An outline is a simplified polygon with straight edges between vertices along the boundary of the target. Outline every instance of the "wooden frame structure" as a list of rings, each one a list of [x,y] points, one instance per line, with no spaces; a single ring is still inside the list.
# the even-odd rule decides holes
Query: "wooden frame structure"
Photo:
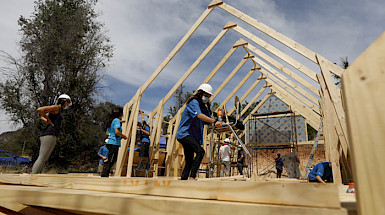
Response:
[[[245,50],[246,54],[240,62],[216,90],[210,100],[214,99],[249,59],[254,65],[246,76],[220,105],[225,105],[245,83],[253,72],[258,70],[262,75],[239,100],[242,101],[250,94],[260,81],[264,81],[265,85],[256,95],[245,109],[241,112],[242,116],[253,102],[259,98],[263,91],[267,88],[290,107],[298,115],[302,115],[311,126],[317,128],[321,121],[321,117],[329,119],[324,124],[325,145],[328,149],[326,157],[332,162],[334,168],[333,175],[335,183],[342,184],[342,179],[347,180],[353,177],[348,158],[349,154],[345,115],[341,101],[341,90],[333,83],[331,73],[340,77],[344,70],[312,51],[238,10],[220,0],[214,0],[160,65],[149,78],[138,90],[131,100],[124,107],[124,116],[127,122],[123,124],[123,132],[133,138],[136,134],[139,108],[141,99],[144,92],[167,65],[210,13],[216,8],[220,8],[254,28],[262,32],[303,56],[320,67],[320,75],[260,38],[239,26],[234,22],[228,22],[210,44],[170,90],[159,102],[158,106],[149,114],[151,130],[151,140],[150,153],[152,159],[159,159],[159,144],[154,148],[153,142],[159,142],[161,132],[162,118],[164,106],[178,88],[204,59],[218,42],[229,30],[233,30],[242,36],[263,48],[269,55],[263,52],[242,38],[238,40],[202,83],[208,83],[235,51],[241,47]],[[183,106],[169,123],[168,130],[166,165],[166,176],[172,176],[177,177],[183,162],[180,144],[176,140],[175,136],[184,107]],[[115,175],[119,176],[124,175],[131,176],[132,171],[135,139],[130,137],[127,141],[123,141],[119,152]],[[291,70],[271,57],[272,54],[295,69],[296,71]],[[158,164],[154,164],[154,170],[158,173]],[[125,165],[127,165],[127,172],[122,172]],[[248,122],[249,116],[245,117],[244,123]],[[307,81],[303,76],[307,76],[312,82]],[[258,110],[258,106],[250,113],[254,113]],[[125,153],[130,145],[129,154]],[[342,168],[342,178],[340,170],[340,163]],[[231,108],[229,115],[235,110]],[[127,116],[130,110],[132,115]],[[210,137],[205,135],[206,140]]]
[[[325,152],[326,159],[332,162],[334,183],[340,184],[354,176],[357,190],[358,213],[366,215],[377,214],[385,214],[385,186],[381,181],[385,176],[385,172],[381,170],[382,158],[385,153],[385,115],[384,111],[385,75],[385,32],[345,71],[323,57],[290,39],[220,0],[214,0],[145,83],[139,88],[134,96],[124,107],[124,116],[123,133],[130,137],[127,141],[123,141],[119,153],[115,175],[128,177],[100,178],[96,177],[49,175],[0,175],[0,213],[3,209],[22,213],[55,214],[69,212],[83,214],[104,213],[121,214],[125,213],[158,214],[233,214],[238,212],[268,214],[285,212],[285,214],[347,214],[346,209],[341,208],[337,196],[337,188],[336,184],[293,183],[288,181],[262,182],[257,178],[240,181],[227,181],[223,178],[201,179],[197,181],[180,181],[175,179],[183,163],[181,148],[175,137],[184,106],[180,108],[174,118],[169,121],[167,142],[166,175],[174,178],[147,178],[131,178],[135,141],[140,103],[144,92],[172,59],[210,13],[217,7],[223,10],[288,47],[319,66],[320,72],[316,73],[273,46],[232,22],[228,23],[210,44],[149,115],[151,128],[151,159],[159,159],[159,143],[154,150],[153,142],[159,142],[161,134],[162,117],[164,106],[176,90],[205,58],[212,49],[229,30],[233,30],[271,54],[266,54],[242,38],[235,43],[202,83],[208,83],[238,48],[242,48],[247,52],[230,74],[217,89],[212,97],[214,99],[247,61],[251,61],[253,65],[249,72],[220,105],[225,105],[257,70],[262,73],[240,98],[240,103],[253,93],[254,97],[241,113],[245,114],[253,102],[265,94],[261,101],[249,114],[254,114],[271,93],[289,105],[294,114],[303,116],[310,125],[317,128],[322,117]],[[342,90],[334,84],[331,73],[342,78]],[[272,54],[295,69],[291,70],[271,57]],[[204,140],[210,140],[205,127]],[[247,123],[250,118],[248,114],[243,122]],[[155,161],[155,173],[158,169],[158,165]],[[233,107],[228,114],[235,112]],[[128,171],[123,172],[125,164]],[[265,84],[259,89],[260,82]],[[129,154],[125,153],[130,145]],[[233,180],[242,178],[227,178]]]

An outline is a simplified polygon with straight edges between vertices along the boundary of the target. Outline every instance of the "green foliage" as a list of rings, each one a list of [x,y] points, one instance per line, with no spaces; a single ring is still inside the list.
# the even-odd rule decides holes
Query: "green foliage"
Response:
[[[251,112],[261,101],[261,100],[257,101],[256,101],[250,105],[250,106],[245,112],[243,115],[242,119],[241,117],[242,120],[248,116]],[[241,112],[249,103],[249,102],[245,100],[244,103],[241,104]]]
[[[184,88],[185,88],[182,84],[175,92],[173,96],[174,100],[174,104],[171,106],[169,108],[168,114],[172,115],[171,116],[171,118],[175,116],[178,111],[187,101],[191,96],[193,93],[188,92],[184,92]]]
[[[63,115],[64,119],[62,130],[56,147],[50,161],[62,167],[66,167],[91,160],[96,152],[90,154],[89,150],[93,150],[103,142],[105,127],[104,120],[109,117],[103,118],[113,105],[108,103],[97,106],[95,99],[100,92],[101,87],[100,82],[103,77],[102,71],[112,56],[113,48],[103,30],[103,24],[97,20],[98,14],[93,10],[97,0],[36,0],[35,5],[35,10],[30,18],[20,17],[18,22],[22,36],[20,43],[22,55],[18,60],[3,52],[3,59],[9,62],[10,68],[3,69],[4,80],[0,85],[0,104],[6,111],[14,122],[21,123],[23,130],[23,138],[27,139],[34,157],[38,154],[38,136],[45,126],[39,118],[36,108],[53,104],[58,95],[65,93],[71,96],[74,105],[68,110],[64,111]]]

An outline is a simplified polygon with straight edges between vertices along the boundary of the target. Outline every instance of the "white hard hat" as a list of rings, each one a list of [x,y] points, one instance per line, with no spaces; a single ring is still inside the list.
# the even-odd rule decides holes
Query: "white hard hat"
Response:
[[[228,138],[227,138],[223,141],[226,143],[230,143],[230,139]]]
[[[211,95],[213,94],[213,90],[211,86],[212,85],[207,84],[203,84],[199,86],[198,90],[202,90],[207,93]]]
[[[71,106],[72,104],[71,98],[66,94],[62,94],[57,98],[60,99],[65,99],[69,102],[68,106]]]
[[[105,143],[108,143],[108,139],[109,141],[108,137],[106,140],[105,138]]]

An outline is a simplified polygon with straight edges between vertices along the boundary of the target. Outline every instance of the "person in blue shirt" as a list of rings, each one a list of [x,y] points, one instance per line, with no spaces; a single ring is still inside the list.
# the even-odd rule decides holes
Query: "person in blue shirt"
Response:
[[[101,159],[99,161],[98,172],[96,172],[100,175],[101,175],[104,168],[105,164],[108,160],[108,150],[106,146],[106,145],[108,141],[108,138],[107,140],[106,138],[105,143],[99,150],[97,154]]]
[[[222,123],[210,117],[211,114],[209,100],[212,94],[212,87],[208,84],[202,84],[198,89],[196,93],[188,99],[187,104],[183,112],[176,136],[177,140],[182,144],[184,150],[185,158],[185,166],[182,173],[181,178],[183,180],[195,180],[197,171],[204,156],[205,152],[201,146],[203,142],[203,129],[205,124],[213,123],[217,126],[221,126]]]
[[[149,127],[144,119],[144,118],[143,114],[142,115],[142,126],[140,129],[141,133],[140,134],[140,141],[141,143],[140,148],[140,152],[139,157],[143,157],[147,158],[149,157],[149,153],[150,137],[149,138],[150,132],[150,127]],[[143,113],[144,112],[139,111],[141,112],[139,113]]]
[[[324,183],[327,181],[332,181],[332,166],[330,162],[322,162],[320,163],[319,163],[315,166],[313,168],[310,172],[308,176],[310,182],[315,182]]]
[[[126,139],[127,139],[127,136],[121,133],[122,131],[122,125],[121,121],[123,114],[123,110],[120,106],[119,108],[114,109],[111,115],[110,115],[107,127],[108,139],[106,146],[109,152],[108,155],[108,160],[105,165],[105,166],[101,175],[101,177],[109,177],[110,172],[111,168],[115,163],[117,159],[119,148],[121,145],[121,138]]]
[[[281,156],[281,155],[278,151],[277,155],[277,159],[276,157],[275,159],[277,174],[277,178],[281,178],[281,176],[283,169],[283,162]]]

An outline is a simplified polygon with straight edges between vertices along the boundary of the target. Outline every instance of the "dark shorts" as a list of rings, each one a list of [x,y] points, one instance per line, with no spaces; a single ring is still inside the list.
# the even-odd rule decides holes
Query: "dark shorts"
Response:
[[[140,152],[139,157],[149,157],[149,147],[150,143],[143,142],[142,144],[141,142]]]
[[[283,169],[281,168],[282,169],[278,168],[275,168],[277,169],[277,173],[282,173]]]

